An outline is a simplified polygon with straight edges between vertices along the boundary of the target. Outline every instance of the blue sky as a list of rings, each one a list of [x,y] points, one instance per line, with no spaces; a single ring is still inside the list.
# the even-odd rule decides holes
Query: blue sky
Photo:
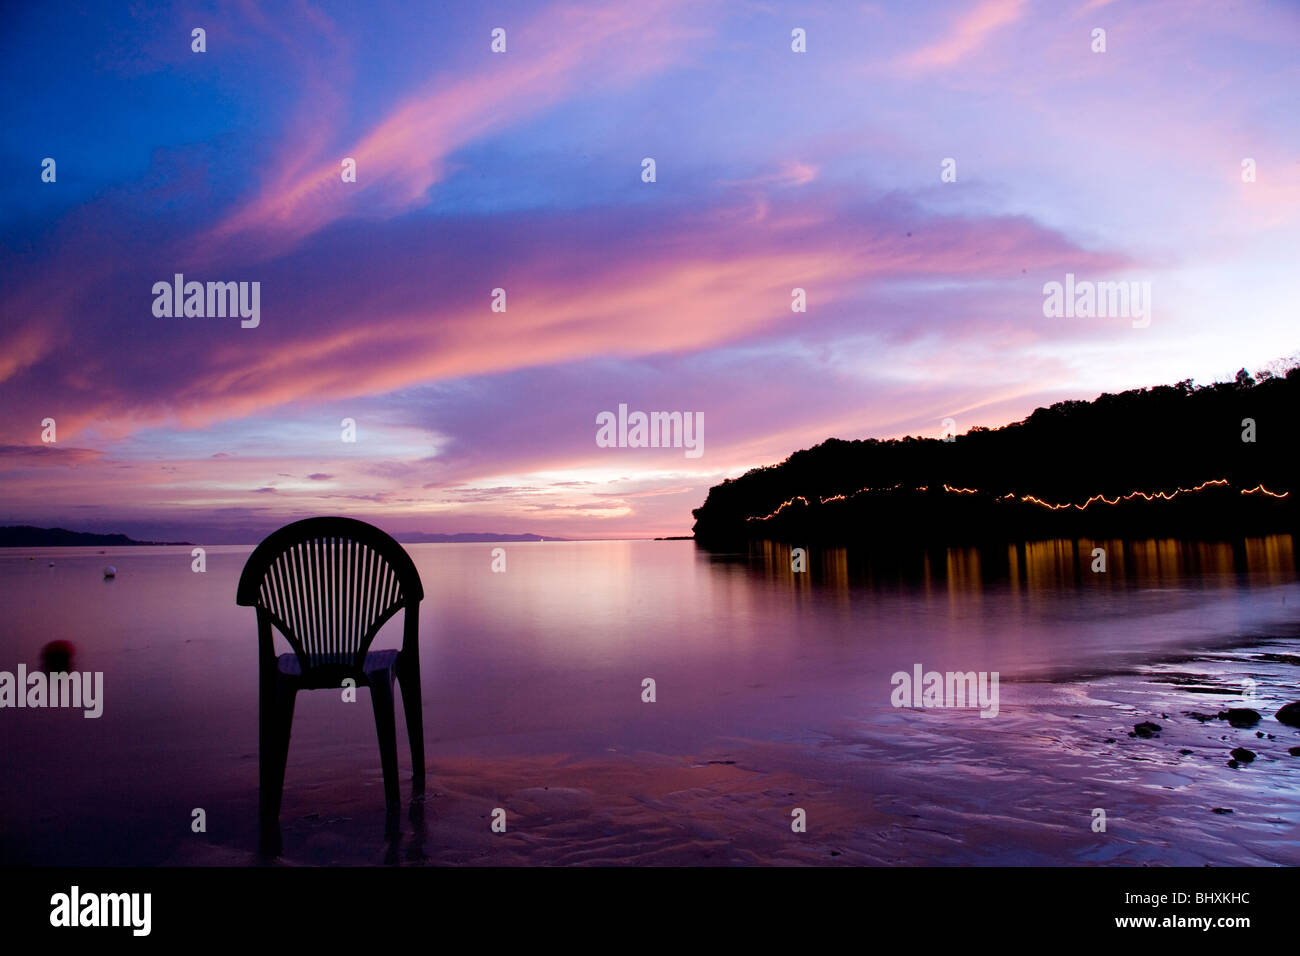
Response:
[[[1295,352],[1295,250],[1300,247],[1300,137],[1295,124],[1300,11],[1285,3],[977,1],[900,4],[656,3],[184,5],[5,12],[0,72],[5,98],[0,181],[0,397],[5,407],[0,458],[9,521],[241,542],[301,514],[350,513],[394,530],[531,532],[571,538],[685,533],[709,485],[827,438],[938,434],[946,416],[962,429],[1017,420],[1044,403],[1193,377],[1208,382]],[[198,280],[261,282],[263,317],[255,330],[221,319],[157,319],[149,290],[178,271]],[[690,460],[678,449],[598,448],[594,417],[618,406],[703,412],[706,453]],[[1151,326],[1116,318],[1045,319],[1042,287],[1065,277],[1151,283]],[[358,442],[340,442],[342,418],[358,421]],[[342,158],[357,158],[357,182],[340,180]],[[507,30],[507,52],[490,51],[492,28]],[[207,30],[207,52],[191,51],[193,27]],[[57,181],[41,181],[42,158],[56,158]],[[807,312],[790,311],[793,288],[806,290]],[[58,421],[57,443],[42,442],[44,418]],[[509,293],[504,314],[488,305],[496,287]],[[642,158],[656,159],[656,182],[642,182]],[[956,182],[940,181],[943,159],[956,160]],[[791,50],[793,28],[806,30],[807,52]],[[1255,160],[1256,180],[1242,182],[1242,159]]]

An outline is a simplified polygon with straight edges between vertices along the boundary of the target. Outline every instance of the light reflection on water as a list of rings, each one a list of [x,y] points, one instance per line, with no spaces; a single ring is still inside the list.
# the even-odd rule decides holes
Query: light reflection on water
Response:
[[[508,544],[508,571],[491,572],[493,544],[408,545],[427,591],[421,611],[422,676],[430,762],[466,755],[501,760],[526,754],[701,753],[736,739],[809,744],[851,723],[892,728],[900,716],[889,708],[890,674],[919,664],[939,670],[999,671],[1007,683],[1113,673],[1242,643],[1253,636],[1289,632],[1298,600],[1294,546],[1289,535],[1233,543],[1044,541],[1006,547],[942,549],[885,559],[810,547],[807,573],[792,572],[790,546],[761,542],[742,554],[709,554],[688,541]],[[25,858],[68,858],[40,841],[66,827],[96,834],[70,858],[87,862],[156,861],[149,848],[161,812],[186,819],[191,806],[256,802],[256,641],[252,611],[234,605],[235,584],[250,547],[209,547],[206,574],[192,573],[188,548],[54,549],[0,554],[0,670],[36,666],[43,644],[61,638],[78,646],[77,668],[105,673],[105,710],[99,721],[51,711],[0,711],[6,744],[0,754],[0,817],[12,829],[0,847]],[[342,776],[361,763],[376,788],[374,731],[368,705],[351,711],[330,693],[301,695],[294,727],[286,789],[298,794],[318,774]],[[640,701],[641,680],[657,681],[658,699],[652,710]],[[399,621],[382,632],[375,646],[399,646]],[[1106,550],[1107,572],[1091,571],[1096,546]],[[105,564],[117,566],[115,580],[102,579]],[[986,734],[978,721],[962,734]]]

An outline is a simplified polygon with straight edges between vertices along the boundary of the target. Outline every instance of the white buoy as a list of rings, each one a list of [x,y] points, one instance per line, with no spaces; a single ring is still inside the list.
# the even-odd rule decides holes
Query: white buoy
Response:
[[[116,570],[114,566],[106,566],[103,570],[104,578],[115,578]]]

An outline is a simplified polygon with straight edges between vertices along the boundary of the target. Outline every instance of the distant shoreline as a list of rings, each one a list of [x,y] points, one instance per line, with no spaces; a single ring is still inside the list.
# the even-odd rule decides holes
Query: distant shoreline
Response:
[[[32,526],[9,526],[0,528],[0,547],[14,548],[31,547],[66,547],[181,546],[193,546],[191,541],[137,541],[123,534],[103,534],[71,531],[63,528],[39,528]]]
[[[547,537],[531,533],[519,534],[473,532],[451,533],[435,533],[411,532],[394,534],[395,539],[403,544],[442,543],[482,543],[501,542],[506,543],[560,541],[566,541],[570,539],[556,537]]]
[[[120,533],[106,534],[73,531],[61,528],[42,528],[21,525],[0,527],[0,548],[177,546],[194,547],[194,541],[139,541]],[[393,536],[402,544],[461,543],[579,543],[586,541],[692,540],[691,535],[662,538],[619,538],[575,539],[527,534],[485,533],[457,533],[445,534],[415,532]],[[239,542],[235,546],[255,547],[258,541]]]

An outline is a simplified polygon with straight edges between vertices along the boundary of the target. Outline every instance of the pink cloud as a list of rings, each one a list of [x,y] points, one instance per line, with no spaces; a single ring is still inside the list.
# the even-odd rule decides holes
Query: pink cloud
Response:
[[[903,64],[913,69],[924,70],[951,67],[982,46],[991,35],[999,29],[1018,20],[1023,12],[1026,0],[984,0],[958,20],[944,37],[903,57]]]
[[[494,222],[431,232],[418,223],[384,227],[384,239],[359,262],[352,247],[306,250],[299,261],[282,261],[263,274],[264,288],[284,290],[263,299],[263,326],[254,332],[216,327],[211,320],[155,325],[146,350],[119,349],[115,366],[102,366],[102,350],[123,335],[108,308],[96,328],[75,303],[52,324],[80,330],[51,369],[36,364],[3,384],[5,397],[31,413],[58,398],[60,431],[70,437],[85,427],[120,436],[142,427],[172,423],[198,428],[294,402],[375,395],[411,385],[569,363],[592,358],[688,354],[810,321],[876,283],[936,277],[983,280],[1021,276],[1026,268],[1112,268],[1124,261],[1118,255],[1086,252],[1024,218],[926,220],[901,207],[846,207],[835,194],[800,200],[773,202],[765,220],[737,229],[728,209],[664,211],[647,223],[635,209],[603,218],[602,229],[621,229],[623,242],[574,229],[572,214],[535,218],[521,227],[531,238],[525,246],[504,245],[486,258],[480,252],[497,234]],[[806,288],[813,314],[796,319],[789,308],[793,287]],[[489,290],[507,288],[508,312],[490,311]],[[0,427],[20,441],[28,437],[12,415]],[[437,262],[437,272],[410,271],[410,261]],[[113,282],[119,291],[149,282]]]
[[[450,156],[464,145],[549,107],[583,87],[588,76],[602,76],[602,85],[618,84],[665,66],[692,32],[668,19],[685,0],[625,0],[592,8],[561,6],[544,11],[531,23],[508,32],[507,39],[515,50],[532,43],[531,55],[489,54],[485,65],[470,74],[438,77],[427,89],[401,102],[357,141],[330,152],[319,143],[292,137],[273,166],[282,171],[262,188],[257,196],[218,224],[207,239],[219,241],[247,232],[270,237],[272,248],[282,248],[345,216],[390,217],[418,205],[427,190],[446,175]],[[341,161],[345,156],[356,160],[357,182],[345,184],[341,179]]]

